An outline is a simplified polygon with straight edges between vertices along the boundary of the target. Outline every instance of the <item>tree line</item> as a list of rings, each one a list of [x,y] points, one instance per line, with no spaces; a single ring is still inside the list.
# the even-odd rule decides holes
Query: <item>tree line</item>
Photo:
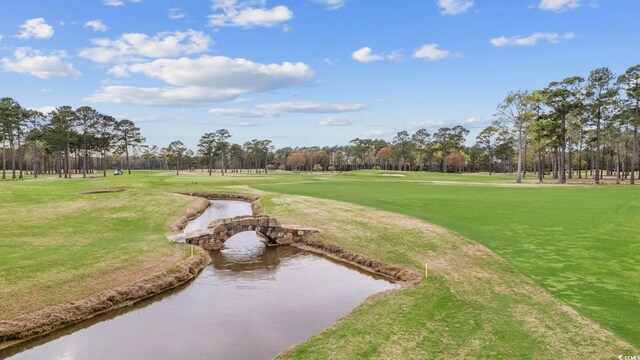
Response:
[[[638,127],[640,123],[640,65],[634,65],[617,77],[609,68],[603,67],[591,71],[586,78],[579,76],[568,77],[560,81],[553,81],[545,88],[532,91],[518,91],[510,93],[498,107],[496,122],[482,131],[478,137],[478,146],[485,153],[487,165],[490,171],[500,146],[506,141],[512,142],[515,150],[517,182],[521,182],[527,168],[536,173],[539,181],[543,181],[546,174],[564,184],[568,178],[590,177],[597,185],[604,175],[615,176],[617,184],[626,179],[634,185],[638,166]],[[511,134],[506,139],[503,134],[506,130]]]
[[[113,163],[113,158],[122,155],[130,174],[131,168],[129,157],[132,148],[142,144],[145,140],[140,134],[140,130],[132,121],[125,119],[117,120],[111,116],[100,113],[91,107],[85,106],[75,109],[69,106],[61,106],[47,114],[34,110],[24,108],[14,99],[6,97],[0,99],[0,130],[2,141],[2,179],[7,179],[9,170],[11,179],[23,179],[25,171],[31,173],[37,178],[38,174],[51,174],[56,173],[61,177],[71,177],[72,173],[82,174],[85,178],[88,173],[102,172],[104,176]]]
[[[617,183],[627,179],[633,185],[637,179],[638,159],[638,127],[640,123],[640,65],[635,65],[617,77],[608,67],[592,70],[586,78],[575,76],[552,82],[544,89],[512,92],[498,105],[494,122],[479,132],[473,145],[467,145],[470,131],[463,126],[443,127],[432,133],[420,128],[414,132],[400,131],[391,140],[355,138],[346,145],[274,148],[271,140],[253,140],[240,144],[231,142],[232,135],[226,128],[203,134],[194,152],[177,139],[164,147],[145,144],[145,139],[134,122],[127,119],[118,120],[87,106],[76,108],[62,106],[47,114],[25,108],[12,98],[0,98],[0,130],[2,138],[2,178],[22,179],[26,171],[35,175],[57,173],[60,178],[101,172],[105,177],[109,168],[122,167],[130,174],[132,169],[190,171],[197,169],[208,174],[247,171],[259,173],[277,170],[308,171],[345,171],[367,169],[412,171],[516,173],[517,183],[530,171],[541,181],[548,177],[565,184],[568,178],[592,178],[597,185],[603,176],[615,176]]]

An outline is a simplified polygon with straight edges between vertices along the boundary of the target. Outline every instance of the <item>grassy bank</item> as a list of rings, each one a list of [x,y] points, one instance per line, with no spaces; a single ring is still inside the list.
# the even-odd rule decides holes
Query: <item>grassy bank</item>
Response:
[[[613,334],[574,312],[486,248],[442,228],[410,217],[345,203],[298,196],[265,194],[263,200],[266,211],[284,221],[319,227],[323,240],[335,243],[357,253],[368,254],[389,263],[399,264],[423,272],[426,262],[430,275],[417,287],[375,297],[364,304],[333,327],[285,353],[284,357],[317,359],[386,358],[402,359],[447,358],[568,358],[574,356],[593,358],[606,358],[613,354],[629,352],[633,349]]]
[[[519,270],[582,313],[609,328],[635,344],[640,346],[640,313],[636,310],[640,299],[640,254],[640,229],[637,225],[640,212],[640,190],[636,187],[523,187],[435,185],[400,180],[366,181],[373,173],[352,173],[347,176],[339,176],[330,181],[294,184],[257,186],[262,190],[340,200],[407,215],[426,220],[453,230],[492,249],[511,263]]]
[[[339,356],[403,358],[410,357],[452,356],[554,358],[576,354],[604,357],[637,351],[615,335],[621,336],[638,347],[640,315],[636,313],[640,287],[637,245],[640,233],[635,224],[640,199],[636,187],[509,187],[512,176],[416,174],[377,172],[294,174],[290,173],[207,175],[196,173],[177,176],[169,172],[137,172],[132,176],[71,180],[0,182],[0,318],[10,318],[42,307],[72,301],[171,267],[181,255],[179,249],[164,240],[172,222],[184,212],[191,200],[171,192],[249,192],[262,191],[265,210],[283,222],[322,228],[322,237],[360,254],[423,271],[425,261],[430,267],[431,277],[418,287],[372,299],[334,327],[297,347],[288,354],[308,358]],[[579,315],[546,292],[540,285],[579,311]],[[488,246],[508,261],[496,256],[466,238]],[[84,193],[102,189],[124,189],[120,192]],[[419,218],[442,226],[432,226]]]
[[[4,182],[0,184],[0,220],[2,224],[0,242],[0,319],[7,319],[49,306],[84,298],[104,290],[129,283],[148,275],[166,270],[182,258],[184,250],[167,242],[163,235],[168,232],[171,222],[178,217],[192,200],[186,197],[145,189],[142,185],[130,186],[137,181],[129,179],[127,184],[114,183],[112,179],[22,182]],[[90,194],[80,194],[85,191],[120,188],[126,190],[121,192]]]
[[[165,237],[174,223],[188,208],[193,199],[171,193],[175,191],[232,191],[234,186],[246,184],[266,184],[275,182],[300,181],[301,176],[286,174],[271,176],[245,174],[224,177],[218,176],[208,177],[198,173],[176,177],[172,172],[135,172],[131,176],[61,179],[56,176],[40,176],[36,182],[31,178],[24,181],[0,181],[0,315],[0,320],[11,319],[46,307],[82,299],[100,292],[131,283],[147,276],[167,270],[183,257],[184,248],[168,243]]]

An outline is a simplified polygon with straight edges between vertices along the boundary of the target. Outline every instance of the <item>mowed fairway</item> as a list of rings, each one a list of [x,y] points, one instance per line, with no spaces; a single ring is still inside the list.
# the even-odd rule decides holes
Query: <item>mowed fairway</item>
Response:
[[[428,181],[434,179],[429,174],[412,176],[409,182],[402,178],[382,177],[380,172],[362,172],[336,176],[331,180],[289,184],[260,185],[255,188],[267,191],[310,196],[349,202],[420,218],[453,230],[492,249],[559,298],[572,306],[581,313],[613,331],[636,346],[640,345],[640,211],[640,188],[625,186],[586,187],[582,186],[516,187],[449,185],[437,185],[415,182],[421,180]]]

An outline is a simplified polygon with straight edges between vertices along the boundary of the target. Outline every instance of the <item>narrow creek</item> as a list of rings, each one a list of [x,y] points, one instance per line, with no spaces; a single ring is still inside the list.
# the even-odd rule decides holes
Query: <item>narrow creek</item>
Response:
[[[0,358],[8,356],[12,359],[244,359],[270,359],[289,346],[299,343],[328,327],[359,304],[370,295],[397,287],[384,279],[336,261],[289,246],[271,248],[265,246],[254,232],[244,232],[226,241],[224,250],[209,253],[213,261],[190,283],[132,306],[103,315],[30,342],[24,343],[4,354],[0,351]],[[251,204],[239,201],[215,201],[205,213],[188,224],[186,232],[206,227],[209,222],[217,219],[251,214]]]

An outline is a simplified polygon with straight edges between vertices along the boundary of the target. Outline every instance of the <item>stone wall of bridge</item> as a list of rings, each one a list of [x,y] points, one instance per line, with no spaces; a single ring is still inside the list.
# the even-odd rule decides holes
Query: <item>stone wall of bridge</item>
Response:
[[[209,224],[208,228],[187,234],[186,239],[187,243],[201,246],[206,250],[215,251],[221,249],[226,241],[233,236],[239,233],[249,231],[254,231],[263,237],[265,243],[269,246],[289,245],[298,242],[303,242],[307,239],[314,236],[319,233],[319,229],[308,228],[292,225],[281,225],[277,219],[267,216],[240,216],[232,218],[217,220]]]

